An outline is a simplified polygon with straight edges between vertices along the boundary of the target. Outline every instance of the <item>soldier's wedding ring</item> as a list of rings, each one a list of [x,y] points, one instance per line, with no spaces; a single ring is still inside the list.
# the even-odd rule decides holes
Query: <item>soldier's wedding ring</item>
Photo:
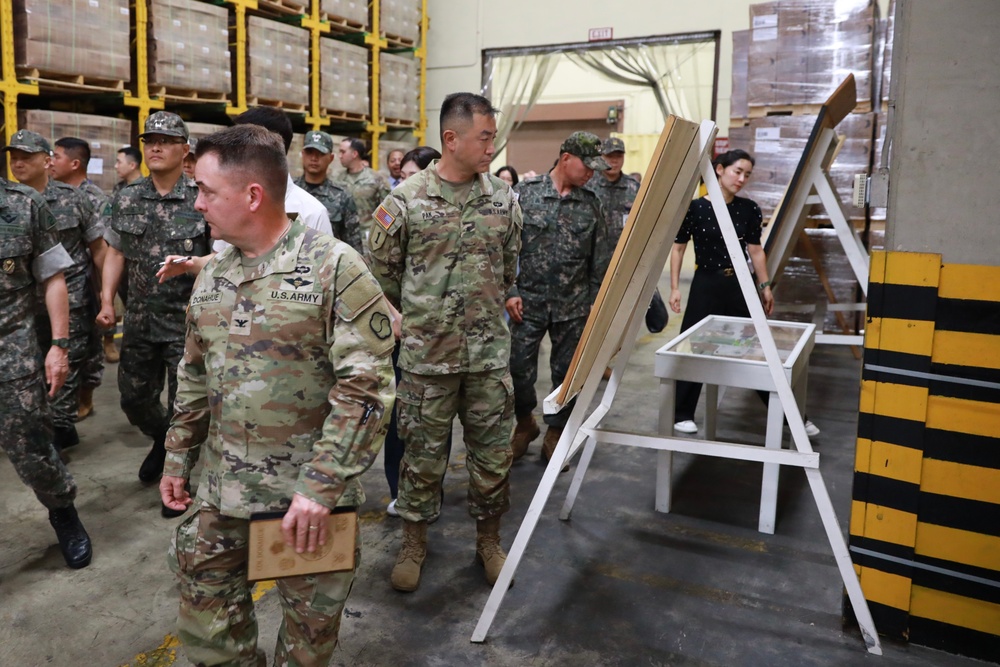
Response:
[[[311,525],[307,528],[310,530],[317,530],[319,526]]]

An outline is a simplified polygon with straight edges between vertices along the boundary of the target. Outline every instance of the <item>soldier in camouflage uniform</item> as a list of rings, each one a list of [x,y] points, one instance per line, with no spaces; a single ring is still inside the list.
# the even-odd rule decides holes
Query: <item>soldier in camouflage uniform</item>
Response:
[[[123,343],[118,375],[121,406],[130,422],[153,440],[153,446],[140,468],[139,477],[144,483],[159,479],[165,455],[164,441],[176,392],[176,369],[184,349],[184,317],[194,278],[185,275],[161,284],[156,277],[160,262],[168,255],[204,256],[210,252],[209,231],[203,218],[193,207],[199,191],[196,185],[181,174],[182,159],[189,149],[187,127],[178,115],[167,112],[157,112],[148,118],[140,138],[144,144],[144,157],[152,175],[122,188],[109,208],[106,238],[110,246],[105,263],[99,324],[110,327],[115,321],[113,301],[123,270],[127,270],[129,292],[124,320]],[[160,400],[165,378],[168,382],[168,408]]]
[[[64,559],[71,568],[82,568],[89,564],[92,556],[91,543],[73,504],[78,489],[52,445],[52,427],[46,399],[45,382],[49,384],[50,399],[60,389],[68,373],[69,321],[68,296],[62,272],[74,263],[59,241],[55,222],[43,199],[31,188],[0,179],[0,427],[3,433],[0,444],[22,481],[32,489],[41,503],[49,509],[49,519],[56,532]],[[34,325],[39,293],[43,294],[53,337],[43,363]]]
[[[91,278],[91,270],[100,271],[106,246],[103,238],[104,228],[85,196],[73,186],[48,178],[47,163],[52,151],[48,142],[38,133],[20,129],[4,149],[9,155],[12,172],[22,184],[33,188],[42,195],[55,219],[60,241],[74,263],[63,272],[68,291],[70,320],[69,335],[69,373],[65,383],[51,402],[54,428],[54,443],[57,449],[63,449],[80,443],[75,425],[85,364],[98,340],[95,335],[96,296]],[[40,313],[36,321],[40,341],[44,345],[52,338],[49,319]]]
[[[163,504],[179,509],[192,505],[174,535],[170,561],[179,579],[181,596],[178,634],[193,664],[263,665],[247,574],[249,518],[255,512],[286,511],[282,526],[287,544],[300,552],[315,552],[326,540],[326,518],[335,507],[358,508],[365,500],[359,477],[376,459],[394,397],[390,355],[393,345],[388,304],[360,255],[346,244],[286,218],[283,202],[288,170],[279,138],[262,128],[248,125],[231,128],[199,140],[196,172],[201,189],[198,204],[216,235],[232,244],[206,264],[192,293],[174,417],[167,443],[169,454],[160,487]],[[327,665],[336,646],[341,615],[361,558],[358,544],[353,570],[279,579],[284,614],[275,651],[274,665]],[[184,488],[200,449],[204,466],[196,500]],[[240,195],[255,188],[260,206],[253,210]]]
[[[523,456],[529,444],[540,432],[532,413],[537,404],[535,385],[537,378],[539,345],[547,331],[552,345],[550,363],[552,386],[557,387],[562,383],[584,328],[585,322],[600,287],[606,266],[601,252],[605,245],[605,214],[597,195],[584,187],[595,171],[607,170],[607,164],[601,156],[601,140],[591,133],[576,132],[563,142],[557,164],[549,173],[522,180],[515,188],[524,216],[520,270],[516,285],[508,295],[507,310],[512,322],[511,371],[515,389],[515,409],[517,424],[512,441],[514,458]],[[543,444],[543,458],[550,458],[571,410],[568,406],[558,414],[543,416],[548,427]]]
[[[93,182],[87,176],[91,153],[89,143],[85,140],[74,137],[63,137],[55,141],[55,149],[51,165],[51,174],[56,180],[79,189],[89,201],[92,209],[99,215],[105,210],[109,200],[106,194]],[[106,342],[102,346],[102,337],[106,341],[108,336],[112,336],[112,348],[114,331],[95,326],[91,328],[91,337],[88,342],[87,360],[81,374],[78,419],[83,419],[91,413],[93,408],[93,392],[101,383],[103,378]],[[100,258],[95,254],[95,262],[97,269],[93,282],[95,303],[99,306],[99,288],[105,243],[101,240]]]
[[[365,164],[367,149],[361,139],[343,139],[339,148],[339,159],[345,169],[335,183],[348,191],[354,199],[360,223],[362,243],[366,243],[373,229],[372,216],[376,208],[391,191],[384,178]]]
[[[595,173],[586,186],[598,196],[604,209],[606,222],[606,231],[604,246],[601,250],[605,267],[609,264],[640,187],[639,182],[622,172],[625,154],[625,145],[621,139],[612,137],[604,141],[602,148],[602,154],[605,161],[609,166],[607,170]]]
[[[322,131],[311,131],[306,134],[305,143],[302,152],[303,176],[293,182],[326,206],[334,236],[348,244],[360,253],[364,254],[365,250],[362,243],[357,209],[352,195],[339,185],[332,182],[327,176],[327,171],[334,157],[333,150],[334,141],[332,136]]]
[[[510,188],[488,173],[496,130],[495,110],[486,99],[466,92],[447,96],[441,110],[443,158],[401,184],[378,206],[370,242],[371,268],[390,301],[402,314],[398,427],[405,446],[395,509],[404,520],[403,541],[391,578],[394,589],[415,591],[426,556],[427,521],[439,513],[441,480],[447,464],[447,443],[453,417],[457,414],[463,423],[469,473],[468,510],[477,523],[477,559],[484,564],[487,580],[493,585],[507,556],[500,545],[500,518],[509,508],[510,437],[513,413],[513,391],[509,372],[510,336],[503,318],[504,297],[513,282],[520,242],[521,212]]]

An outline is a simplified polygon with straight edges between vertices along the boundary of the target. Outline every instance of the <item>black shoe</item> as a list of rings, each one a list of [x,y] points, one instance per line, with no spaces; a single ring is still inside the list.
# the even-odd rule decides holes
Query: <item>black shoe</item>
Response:
[[[90,538],[79,519],[76,509],[72,505],[66,508],[54,509],[49,509],[49,520],[55,531],[58,539],[61,552],[67,565],[73,569],[80,569],[89,565],[92,559],[92,550]]]
[[[163,440],[156,440],[140,467],[138,474],[139,480],[145,483],[150,483],[158,481],[163,471],[166,453]]]
[[[164,518],[175,518],[180,516],[184,514],[187,510],[187,508],[180,510],[176,510],[171,508],[167,506],[161,502],[161,516]]]
[[[75,427],[71,425],[70,427],[56,428],[54,432],[53,444],[58,452],[79,444],[80,440]]]

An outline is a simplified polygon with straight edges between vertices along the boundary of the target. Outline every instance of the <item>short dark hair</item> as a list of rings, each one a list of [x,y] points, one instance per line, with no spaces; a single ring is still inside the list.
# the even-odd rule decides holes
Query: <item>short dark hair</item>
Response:
[[[518,174],[516,170],[512,165],[506,165],[499,168],[495,173],[496,177],[500,177],[501,173],[505,171],[509,172],[511,176],[512,180],[512,185],[517,185],[519,182],[519,178]]]
[[[63,148],[64,152],[72,159],[79,160],[82,169],[86,170],[91,157],[91,151],[89,143],[85,140],[75,137],[63,137],[55,141],[55,146]]]
[[[441,158],[441,153],[432,147],[426,146],[419,146],[409,151],[404,155],[400,164],[401,167],[406,164],[412,161],[418,166],[420,170],[426,169],[433,160]]]
[[[499,110],[493,107],[490,101],[483,96],[471,93],[464,92],[449,94],[443,102],[439,120],[441,137],[443,142],[443,134],[446,129],[453,129],[458,122],[467,122],[472,120],[474,114],[481,114],[491,117],[495,117]]]
[[[712,162],[713,166],[722,166],[724,169],[742,159],[750,162],[752,166],[755,165],[755,158],[747,152],[741,149],[733,149],[717,156]]]
[[[285,197],[288,175],[287,158],[279,139],[275,133],[253,123],[247,123],[228,128],[199,139],[195,151],[195,157],[199,160],[205,155],[210,153],[216,156],[220,166],[230,171],[242,173],[247,180],[259,182],[274,201],[283,202]]]
[[[136,148],[132,146],[126,146],[119,149],[116,152],[124,155],[138,167],[142,165],[142,153]]]
[[[290,147],[293,137],[293,129],[291,121],[285,112],[273,107],[258,106],[250,109],[236,117],[233,122],[237,125],[243,125],[248,124],[263,127],[280,135],[284,142],[286,155]]]
[[[358,138],[353,138],[347,137],[341,140],[341,143],[348,142],[351,149],[356,152],[361,160],[368,160],[368,148],[364,141]]]

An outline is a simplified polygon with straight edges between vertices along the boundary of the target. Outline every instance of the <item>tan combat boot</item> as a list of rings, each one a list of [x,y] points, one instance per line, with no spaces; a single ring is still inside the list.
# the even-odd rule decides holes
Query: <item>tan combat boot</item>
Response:
[[[105,359],[106,363],[117,363],[120,358],[120,353],[115,343],[113,335],[107,335],[103,337],[103,343]]]
[[[540,430],[533,416],[530,414],[523,417],[517,417],[517,423],[514,433],[512,437],[511,446],[513,454],[513,460],[517,460],[523,456],[527,451],[529,444],[540,434]]]
[[[507,554],[501,546],[499,533],[500,517],[495,517],[477,521],[476,560],[484,566],[486,580],[491,585],[495,584],[506,559]]]
[[[90,388],[82,387],[79,392],[79,400],[78,411],[76,419],[77,422],[81,421],[88,417],[93,411],[93,397],[94,389]]]
[[[411,592],[416,590],[419,584],[421,568],[426,556],[427,528],[427,521],[416,522],[404,521],[403,532],[403,542],[394,567],[391,574],[391,584],[394,589],[403,592]]]
[[[542,454],[544,461],[548,462],[551,458],[558,443],[563,431],[563,427],[549,426],[547,430],[543,441]],[[563,466],[560,472],[566,472],[569,468],[569,464]]]

